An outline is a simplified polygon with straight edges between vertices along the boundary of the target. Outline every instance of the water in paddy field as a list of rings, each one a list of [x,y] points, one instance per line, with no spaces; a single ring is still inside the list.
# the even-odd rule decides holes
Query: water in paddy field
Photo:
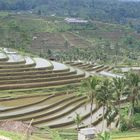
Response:
[[[47,97],[27,97],[29,98],[18,99],[6,101],[1,101],[0,104],[0,110],[2,105],[3,106],[6,108],[7,106],[8,108],[13,107],[24,105],[36,102],[42,100],[40,99],[44,99]]]
[[[34,63],[33,59],[27,56],[26,55],[25,60],[26,61],[25,65],[32,64]]]
[[[9,59],[8,62],[15,62],[24,61],[24,60],[23,56],[22,56],[18,54],[9,54],[7,55]]]
[[[0,52],[0,58],[6,58],[6,55],[4,53]]]
[[[113,77],[122,78],[123,76],[109,72],[102,71],[98,74],[104,75],[102,76]]]
[[[39,68],[48,67],[52,66],[50,62],[49,61],[42,58],[34,58],[36,64],[35,68]]]
[[[53,70],[61,70],[69,68],[65,65],[64,64],[53,61],[50,62],[53,64],[54,68]]]

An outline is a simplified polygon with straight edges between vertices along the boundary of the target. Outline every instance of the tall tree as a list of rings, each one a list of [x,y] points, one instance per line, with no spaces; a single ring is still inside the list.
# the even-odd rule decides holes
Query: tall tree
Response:
[[[140,92],[139,89],[140,91],[140,78],[138,74],[133,73],[129,73],[126,77],[128,85],[129,85],[129,95],[128,95],[131,101],[131,108],[130,112],[132,112],[129,114],[133,115],[134,113],[134,108],[137,103],[138,105]]]
[[[114,95],[118,104],[118,110],[120,116],[120,103],[122,95],[127,92],[126,80],[123,78],[113,78],[113,85]]]
[[[94,100],[96,103],[96,88],[98,84],[99,86],[100,81],[98,77],[91,77],[87,79],[86,79],[83,84],[83,85],[87,92],[87,95],[90,101],[90,128],[92,125],[93,112],[92,114],[93,111],[93,106]]]
[[[102,119],[103,123],[102,127],[102,131],[104,131],[104,127],[105,113],[106,108],[108,112],[108,110],[109,110],[113,101],[113,94],[112,90],[113,92],[112,86],[112,82],[108,79],[104,79],[100,84],[96,90],[96,94],[97,94],[96,96],[97,104],[101,106],[103,106],[103,117]]]

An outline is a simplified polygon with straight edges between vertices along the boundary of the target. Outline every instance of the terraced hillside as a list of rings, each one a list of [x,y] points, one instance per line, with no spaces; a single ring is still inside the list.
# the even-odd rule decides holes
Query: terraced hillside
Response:
[[[67,32],[63,34],[64,38],[69,42],[70,46],[76,47],[83,48],[91,47],[91,43],[87,41],[81,37],[77,35],[72,33],[73,32]]]
[[[2,59],[1,57],[0,73],[1,81],[0,88],[1,90],[14,89],[34,88],[41,87],[56,86],[74,83],[78,83],[79,82],[85,77],[85,73],[81,71],[78,71],[69,67],[66,66],[66,65],[55,62],[51,62],[51,61],[40,58],[32,58],[25,56],[24,57],[19,54],[15,52],[6,52],[5,50],[5,57],[4,55]],[[5,59],[7,59],[8,57],[8,61],[5,62],[4,58]]]
[[[82,62],[73,61],[71,62],[66,62],[64,63],[75,68],[81,69],[83,70],[90,75],[98,75],[110,77],[122,77],[122,76],[118,74],[115,74],[111,71],[115,68],[113,66],[101,65],[95,63],[87,62],[87,63],[80,61]]]
[[[139,49],[137,49],[139,47],[139,35],[134,30],[129,27],[116,24],[105,23],[98,21],[91,21],[90,27],[81,26],[79,25],[76,27],[72,25],[65,22],[64,18],[60,17],[44,17],[31,14],[23,14],[25,13],[16,14],[5,12],[1,12],[0,15],[1,34],[0,43],[2,47],[8,48],[10,47],[40,55],[41,57],[48,58],[48,57],[53,58],[56,60],[61,60],[65,61],[74,60],[81,59],[79,60],[93,61],[95,60],[102,63],[109,65],[115,63],[115,65],[132,63],[133,66],[139,64]],[[130,49],[133,45],[136,49],[134,52]]]
[[[67,64],[64,64],[57,62],[43,59],[38,57],[32,58],[28,56],[23,56],[19,53],[15,51],[5,48],[1,49],[0,56],[0,87],[1,93],[0,95],[9,93],[15,94],[14,92],[22,91],[23,93],[29,91],[27,96],[23,95],[19,92],[17,97],[9,97],[9,95],[0,98],[0,120],[19,120],[28,123],[33,120],[32,124],[38,127],[63,128],[75,128],[77,127],[74,120],[76,113],[80,114],[82,117],[82,123],[81,127],[89,126],[90,120],[90,104],[86,96],[82,96],[75,93],[70,89],[64,90],[63,92],[58,90],[57,93],[53,92],[54,88],[63,86],[67,85],[71,85],[78,86],[81,81],[91,75],[99,73],[103,71],[111,71],[112,67],[94,64],[85,64],[81,62],[67,62]],[[92,113],[93,111],[93,125],[97,127],[98,130],[101,130],[102,122],[103,111],[103,107],[98,107],[94,103]],[[43,90],[51,88],[52,92],[46,92],[46,91],[42,94]],[[33,93],[38,89],[38,95]],[[111,125],[106,123],[106,128]],[[115,119],[116,115],[112,112]],[[108,113],[106,109],[106,111],[106,116]]]
[[[72,47],[77,47],[82,48],[89,47],[87,48],[91,47],[91,43],[80,37],[70,32],[58,33],[49,33],[47,32],[45,33],[41,32],[43,33],[38,33],[34,34],[32,43],[30,47],[30,49],[34,51],[34,52],[43,53],[48,51],[48,49],[53,50],[63,50],[63,51],[67,50]]]
[[[33,38],[35,38],[32,42],[31,46],[30,48],[35,52],[40,52],[40,50],[44,52],[45,51],[46,53],[48,49],[56,50],[60,50],[67,49],[67,47],[65,45],[66,40],[64,38],[61,34],[62,33],[36,33]],[[55,43],[54,41],[55,39]]]

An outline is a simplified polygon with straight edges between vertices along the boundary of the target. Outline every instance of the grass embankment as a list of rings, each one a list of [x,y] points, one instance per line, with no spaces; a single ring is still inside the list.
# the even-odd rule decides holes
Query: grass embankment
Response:
[[[73,84],[69,85],[64,85],[53,87],[46,87],[40,88],[28,89],[12,90],[0,91],[0,98],[13,98],[20,97],[29,96],[27,97],[32,96],[36,96],[40,95],[39,96],[43,95],[43,96],[47,94],[59,94],[65,92],[71,93],[76,91],[79,85],[80,84]]]
[[[112,140],[140,140],[140,130],[139,130],[132,132],[133,131],[123,132],[111,132],[111,136]],[[77,140],[78,135],[76,134],[78,134],[76,130],[72,129],[68,129],[66,130],[62,129],[58,129],[58,131],[61,137],[66,139],[71,140],[72,139],[73,140]]]
[[[113,139],[114,140],[140,140],[140,130],[135,132],[128,131],[130,132],[121,132],[123,133],[119,132],[116,132],[111,134]]]
[[[1,130],[0,131],[0,136],[3,136],[9,138],[11,140],[24,140],[27,138],[23,135],[14,133],[15,132],[9,132]],[[38,137],[34,135],[30,137],[30,140],[49,140],[45,138],[46,139]]]

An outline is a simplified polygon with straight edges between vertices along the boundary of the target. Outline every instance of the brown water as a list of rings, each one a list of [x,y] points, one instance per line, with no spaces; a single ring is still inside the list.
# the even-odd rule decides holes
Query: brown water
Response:
[[[74,100],[75,99],[71,99],[70,101],[66,101],[61,103],[58,105],[51,108],[46,109],[42,111],[37,111],[39,112],[34,113],[24,116],[20,117],[16,117],[16,119],[20,119],[21,121],[21,119],[32,120],[30,119],[36,117],[41,118],[43,117],[37,117],[43,114],[45,114],[49,112],[51,112],[55,110],[57,111],[50,114],[52,115],[55,114],[60,113],[58,112],[62,112],[60,110],[58,111],[56,110],[64,106],[69,103],[72,103],[70,102]],[[71,106],[73,107],[73,105],[69,105],[68,108]],[[50,116],[50,115],[46,115],[46,116]]]
[[[61,114],[65,114],[63,113],[67,112],[72,109],[82,101],[78,101],[78,102],[72,104],[67,107],[66,107],[63,109],[55,112],[49,115],[47,115],[43,117],[35,119],[34,118],[34,122],[46,119],[51,118],[57,116]],[[57,108],[60,108],[61,106],[65,106],[66,103],[62,103],[64,104],[57,106]],[[49,111],[47,112],[52,112],[50,111],[57,109],[55,108],[54,108]],[[70,104],[70,101],[69,102]],[[68,102],[67,101],[67,103],[68,103]]]
[[[30,112],[36,110],[40,109],[44,107],[46,107],[59,101],[64,99],[65,98],[73,96],[70,94],[68,95],[63,95],[57,96],[43,102],[36,105],[30,106],[31,107],[27,107],[20,109],[16,109],[11,111],[0,113],[0,117],[5,116],[9,116],[19,114],[23,114],[24,117],[26,115],[24,113]]]
[[[83,103],[83,105],[76,109],[72,112],[67,115],[61,117],[52,121],[46,122],[47,123],[42,123],[35,126],[43,127],[46,126],[51,126],[52,125],[66,123],[70,121],[73,121],[74,117],[75,119],[76,113],[77,113],[81,115],[82,116],[83,116],[89,113],[90,111],[90,104],[87,104],[86,107]],[[95,109],[95,106],[94,107]]]
[[[43,97],[39,96],[41,97],[30,97],[32,98],[28,97],[30,98],[15,99],[16,100],[2,101],[0,103],[0,109],[2,109],[1,106],[6,107],[4,108],[9,107],[7,108],[12,107],[16,107],[30,104],[37,102],[46,98],[47,97],[41,96]]]

